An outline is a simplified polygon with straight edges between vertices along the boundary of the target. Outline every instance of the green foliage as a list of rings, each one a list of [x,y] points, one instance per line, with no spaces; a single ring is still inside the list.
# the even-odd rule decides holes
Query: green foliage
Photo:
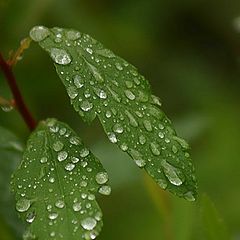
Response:
[[[102,227],[102,213],[95,199],[95,194],[98,192],[106,195],[110,194],[110,187],[106,184],[108,180],[107,174],[100,163],[89,150],[85,147],[80,139],[69,126],[54,119],[49,119],[40,123],[36,130],[32,133],[28,141],[21,164],[14,174],[11,185],[16,196],[16,209],[28,227],[24,237],[27,239],[58,239],[94,239],[99,233]]]
[[[104,128],[110,141],[118,145],[122,151],[126,151],[135,161],[138,166],[145,169],[163,189],[167,189],[171,192],[179,196],[191,201],[195,200],[196,194],[196,182],[194,174],[194,168],[188,152],[188,145],[183,139],[178,137],[170,121],[159,107],[161,104],[158,98],[151,93],[149,84],[145,78],[139,74],[135,67],[116,55],[90,36],[71,29],[55,28],[50,29],[41,26],[37,26],[32,29],[30,33],[31,38],[38,43],[43,49],[47,51],[53,60],[58,74],[65,86],[74,108],[85,121],[90,122],[97,116]]]
[[[0,199],[0,219],[4,220],[9,227],[9,231],[11,228],[16,234],[20,235],[22,231],[22,226],[20,221],[18,220],[17,215],[13,207],[14,205],[14,199],[10,191],[9,186],[11,175],[16,168],[20,161],[22,156],[23,145],[17,137],[13,133],[6,129],[0,126],[0,195],[2,196]],[[3,221],[0,221],[0,225],[1,223]]]
[[[206,236],[208,240],[229,240],[231,239],[228,232],[225,224],[223,220],[220,216],[213,203],[210,198],[206,195],[203,195],[201,199],[201,210],[202,222],[205,230]]]

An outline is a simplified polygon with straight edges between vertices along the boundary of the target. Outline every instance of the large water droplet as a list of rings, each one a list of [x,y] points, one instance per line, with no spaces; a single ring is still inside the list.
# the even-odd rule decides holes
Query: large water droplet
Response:
[[[74,86],[71,86],[67,88],[67,92],[69,96],[71,99],[75,99],[78,95],[78,91],[77,90]]]
[[[164,160],[163,160],[161,164],[163,167],[164,172],[169,181],[174,185],[178,186],[182,185],[183,181],[179,176],[178,174],[180,173],[179,170],[178,170],[174,167],[168,163]]]
[[[160,155],[159,145],[157,143],[153,142],[151,144],[150,142],[150,147],[153,154],[157,156]]]
[[[43,40],[50,35],[50,33],[49,29],[43,26],[36,26],[32,28],[30,32],[30,36],[34,41],[38,42]]]
[[[25,212],[29,209],[31,205],[31,201],[27,199],[22,198],[24,199],[19,199],[16,204],[16,210],[19,212]]]
[[[65,168],[67,171],[71,171],[75,168],[75,164],[71,163],[68,163],[65,167]]]
[[[50,54],[52,58],[55,62],[56,63],[61,65],[65,65],[69,64],[72,60],[70,55],[65,51],[67,50],[57,48],[53,48],[50,50]]]
[[[87,148],[83,148],[80,152],[80,156],[83,157],[87,157],[89,154],[90,153],[88,149]]]
[[[142,154],[136,150],[132,149],[131,150],[130,148],[129,153],[134,160],[138,167],[142,168],[146,165],[146,161],[142,158]]]
[[[35,212],[31,212],[29,213],[28,213],[26,217],[26,221],[29,223],[32,223],[35,219],[36,215]]]
[[[113,143],[117,143],[118,140],[117,139],[116,135],[114,133],[110,132],[109,134],[108,132],[108,137],[111,142]]]
[[[152,132],[152,126],[150,121],[149,120],[145,120],[144,119],[143,124],[146,130],[150,132],[151,130]]]
[[[93,108],[93,104],[90,102],[86,100],[82,102],[80,106],[83,111],[89,111]]]
[[[65,207],[65,204],[63,200],[60,200],[56,201],[55,205],[56,207],[61,209]]]
[[[86,230],[92,230],[96,227],[97,223],[97,222],[94,218],[88,217],[81,221],[81,226]]]
[[[133,92],[129,90],[125,90],[124,92],[127,98],[131,100],[134,100],[136,97]]]
[[[58,153],[58,161],[61,161],[59,162],[66,160],[68,156],[68,153],[66,151],[62,151]]]
[[[82,208],[81,203],[79,202],[75,202],[73,205],[73,210],[76,212],[80,211]]]
[[[48,215],[48,217],[50,220],[54,220],[58,217],[58,213],[53,213],[55,212],[51,213]]]
[[[96,174],[96,182],[99,184],[105,184],[108,180],[108,174],[105,172],[100,172]]]
[[[137,121],[131,113],[127,110],[125,110],[125,113],[129,119],[130,125],[134,127],[138,127],[138,122]]]
[[[84,85],[84,80],[80,77],[82,76],[77,75],[76,74],[73,78],[74,85],[78,88],[82,88]]]
[[[66,36],[69,40],[73,40],[74,41],[80,38],[81,37],[81,33],[77,31],[73,30],[69,30],[68,32],[67,30]]]
[[[63,149],[64,145],[61,141],[56,141],[53,145],[53,149],[58,152],[59,151],[61,151]]]
[[[103,185],[105,186],[101,186],[99,189],[99,193],[103,195],[110,195],[111,193],[111,187],[107,185]]]
[[[113,131],[116,133],[123,133],[124,130],[123,127],[119,124],[118,123],[113,126]]]

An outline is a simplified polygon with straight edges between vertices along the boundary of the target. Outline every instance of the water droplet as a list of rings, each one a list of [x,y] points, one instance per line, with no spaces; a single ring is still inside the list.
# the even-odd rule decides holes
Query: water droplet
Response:
[[[76,146],[80,144],[81,142],[80,138],[76,136],[72,136],[74,137],[71,137],[69,141],[70,141],[71,144],[76,145]]]
[[[86,230],[92,230],[96,227],[97,223],[95,219],[90,217],[88,217],[81,221],[81,226]]]
[[[174,145],[172,147],[173,154],[174,152],[176,154],[178,152],[178,148]]]
[[[189,201],[195,201],[196,200],[194,196],[193,192],[190,191],[184,194],[184,198]]]
[[[71,61],[71,56],[65,51],[67,50],[57,48],[53,48],[50,50],[50,54],[52,58],[55,62],[56,63],[61,65],[65,65],[69,64],[72,60]]]
[[[71,159],[72,163],[78,163],[80,159],[76,157],[72,157]]]
[[[29,223],[32,223],[35,219],[36,215],[35,212],[31,212],[29,213],[28,213],[26,217],[26,221]]]
[[[148,120],[144,120],[143,123],[146,130],[150,132],[151,130],[152,132],[152,126],[150,121]]]
[[[132,114],[127,110],[125,110],[125,113],[129,119],[130,123],[130,125],[134,127],[138,127],[138,123]]]
[[[68,32],[67,30],[66,36],[68,39],[74,41],[80,38],[81,37],[81,33],[77,31],[73,30],[69,30]]]
[[[68,163],[65,167],[65,168],[67,171],[71,171],[75,168],[75,164],[71,163]]]
[[[183,139],[179,137],[175,136],[173,136],[173,139],[179,143],[184,149],[189,149],[189,144]]]
[[[49,178],[49,182],[52,183],[56,182],[55,181],[54,177],[50,177],[52,178]]]
[[[142,134],[141,136],[140,134],[139,139],[140,144],[142,144],[142,145],[146,143],[146,139]]]
[[[133,82],[129,81],[125,81],[125,83],[127,87],[128,88],[132,88],[133,86]]]
[[[150,147],[153,154],[157,156],[160,155],[159,145],[157,143],[153,142],[151,144],[150,142]]]
[[[139,95],[138,93],[138,100],[141,102],[147,102],[149,98],[149,97],[147,92],[139,91],[138,90]]]
[[[30,208],[31,204],[30,200],[26,199],[22,198],[24,199],[19,199],[16,204],[16,210],[19,212],[25,212]]]
[[[11,105],[5,105],[1,106],[1,109],[5,112],[9,112],[13,110],[15,108]]]
[[[108,133],[108,137],[111,142],[113,143],[117,143],[118,140],[117,139],[116,135],[113,133]]]
[[[116,133],[123,133],[124,130],[123,127],[119,124],[118,123],[113,126],[113,131]]]
[[[107,95],[105,91],[104,90],[95,88],[94,90],[97,96],[102,99],[106,99],[107,97]]]
[[[120,148],[124,151],[127,151],[128,149],[128,147],[126,143],[122,143],[124,144],[121,144]]]
[[[50,33],[49,29],[43,26],[36,26],[32,28],[30,32],[30,36],[32,39],[33,40],[37,42],[44,40],[44,39],[50,35]]]
[[[82,102],[80,106],[83,111],[89,111],[93,108],[93,104],[90,102],[86,100]]]
[[[58,217],[58,213],[53,213],[55,212],[51,213],[48,215],[48,217],[50,220],[54,220]]]
[[[74,85],[78,88],[82,88],[84,85],[84,80],[80,77],[82,76],[77,75],[76,74],[73,78]]]
[[[78,95],[78,91],[77,90],[74,86],[71,86],[67,88],[67,92],[69,96],[71,99],[75,99]]]
[[[60,141],[56,141],[53,145],[53,149],[57,152],[62,150],[64,146],[64,144]]]
[[[48,159],[46,158],[48,157],[42,157],[40,160],[41,163],[46,163]]]
[[[118,70],[121,71],[123,70],[123,68],[121,64],[117,62],[115,65]]]
[[[162,105],[159,98],[157,96],[153,95],[151,95],[153,105],[154,104],[160,106]]]
[[[130,148],[129,153],[137,165],[138,167],[142,168],[146,165],[146,161],[142,158],[142,154],[136,150],[132,149],[131,150]]]
[[[134,100],[136,98],[132,91],[128,90],[125,90],[124,92],[127,98],[131,100]]]
[[[73,204],[73,210],[76,212],[80,211],[82,208],[81,203],[77,202]]]
[[[96,51],[96,53],[104,57],[111,58],[115,57],[115,56],[112,51],[111,51],[107,49],[100,49]]]
[[[55,205],[56,207],[61,209],[65,207],[65,204],[63,200],[60,200],[56,201]]]
[[[164,160],[163,160],[161,164],[163,167],[164,172],[166,176],[171,183],[176,186],[178,186],[182,185],[183,181],[182,178],[181,180],[178,174],[180,174],[180,171],[168,163]]]
[[[90,153],[88,149],[87,148],[83,148],[80,152],[80,156],[83,157],[87,157],[89,154]]]
[[[86,48],[86,51],[90,54],[94,53],[92,52],[94,51],[90,48]]]
[[[68,156],[68,153],[66,151],[62,151],[58,153],[58,161],[61,161],[59,162],[66,160]]]
[[[108,180],[108,174],[105,172],[100,172],[96,174],[96,182],[99,184],[105,184]]]
[[[158,179],[157,182],[162,189],[166,189],[168,185],[167,181],[164,179]]]
[[[107,185],[103,185],[105,186],[101,186],[99,189],[99,193],[103,195],[110,195],[111,193],[111,187]]]
[[[108,110],[107,110],[105,115],[108,119],[109,118],[112,116],[112,113]]]
[[[164,133],[163,132],[159,132],[158,135],[162,140],[164,137]]]

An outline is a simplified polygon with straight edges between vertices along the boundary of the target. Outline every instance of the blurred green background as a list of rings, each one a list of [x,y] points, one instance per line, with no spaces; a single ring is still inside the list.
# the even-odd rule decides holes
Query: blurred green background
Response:
[[[139,71],[151,82],[153,93],[161,98],[164,110],[173,121],[178,133],[189,141],[199,183],[199,194],[206,193],[212,200],[225,222],[230,238],[224,237],[221,233],[220,238],[210,234],[204,216],[200,199],[195,203],[189,203],[160,190],[142,171],[138,169],[128,156],[109,143],[97,120],[90,126],[84,123],[73,110],[63,87],[56,74],[50,59],[36,44],[32,44],[31,49],[26,51],[23,59],[14,69],[19,85],[30,108],[38,120],[48,117],[54,117],[67,122],[77,131],[92,150],[100,159],[109,173],[113,192],[111,196],[98,199],[104,213],[105,225],[99,240],[161,240],[240,239],[240,105],[240,0],[148,0],[111,0],[0,0],[0,51],[7,57],[10,50],[18,48],[20,40],[27,36],[32,26],[37,25],[68,27],[90,34],[116,53],[138,67]],[[0,111],[0,125],[12,130],[24,141],[29,133],[18,113],[14,111],[7,113]],[[0,216],[0,240],[20,239],[21,226],[11,219],[1,209],[6,208],[1,201]],[[0,95],[10,99],[11,94],[1,73],[0,76]],[[14,161],[10,158],[5,157],[2,161]],[[0,174],[4,174],[1,169]]]

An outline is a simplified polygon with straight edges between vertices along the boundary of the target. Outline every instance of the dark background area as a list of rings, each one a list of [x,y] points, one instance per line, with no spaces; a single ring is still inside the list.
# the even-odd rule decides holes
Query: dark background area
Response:
[[[190,142],[192,157],[195,164],[199,185],[199,194],[205,193],[211,198],[226,224],[232,239],[240,239],[240,192],[239,188],[240,178],[240,82],[240,2],[236,0],[170,0],[125,0],[121,1],[99,0],[22,0],[0,0],[0,51],[7,57],[10,50],[16,50],[20,42],[34,25],[56,26],[73,28],[91,35],[119,55],[136,66],[151,84],[153,93],[161,98],[164,110],[173,121],[178,133]],[[40,120],[49,117],[55,117],[70,124],[100,159],[109,173],[113,192],[111,196],[98,199],[104,213],[105,225],[99,240],[136,240],[157,239],[173,240],[208,239],[201,216],[201,205],[199,200],[195,203],[190,203],[162,191],[141,170],[137,169],[129,157],[109,143],[97,120],[90,126],[84,123],[71,107],[65,90],[58,78],[50,59],[36,44],[32,43],[31,48],[24,53],[24,58],[13,69],[25,99],[36,118]],[[0,111],[0,125],[12,130],[25,141],[29,133],[18,113],[14,110],[8,113]],[[0,212],[0,239],[7,240],[17,239],[12,228],[7,225]],[[1,73],[0,76],[0,96],[11,99],[11,94]],[[166,231],[169,227],[172,236],[167,236]]]

